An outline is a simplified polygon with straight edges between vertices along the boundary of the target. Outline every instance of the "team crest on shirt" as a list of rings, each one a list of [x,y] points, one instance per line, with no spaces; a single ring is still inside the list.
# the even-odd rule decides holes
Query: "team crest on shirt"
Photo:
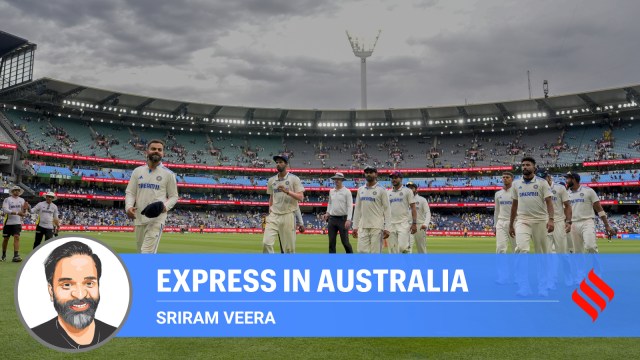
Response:
[[[519,186],[519,189],[522,189],[522,186]]]
[[[558,192],[555,190],[553,190],[552,193],[555,194]]]
[[[162,177],[161,176],[157,176],[156,179],[157,181],[161,181],[162,179]]]
[[[377,195],[377,191],[375,191],[374,190],[373,195]]]
[[[286,181],[285,184],[288,185],[290,184],[289,181]]]
[[[538,189],[538,185],[534,185],[533,187],[534,189]]]
[[[399,193],[399,196],[402,196],[403,194],[401,190]]]
[[[584,197],[584,193],[580,193],[580,196],[583,197]]]

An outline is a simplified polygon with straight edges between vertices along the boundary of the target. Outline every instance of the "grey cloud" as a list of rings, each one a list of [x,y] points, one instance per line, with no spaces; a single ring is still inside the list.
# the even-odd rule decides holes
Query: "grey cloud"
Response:
[[[92,86],[104,87],[112,81],[95,77],[93,71],[104,73],[120,68],[132,70],[164,63],[180,70],[190,79],[194,79],[194,87],[154,86],[149,84],[123,81],[113,86],[115,90],[174,99],[222,104],[268,107],[312,108],[357,108],[360,102],[360,73],[357,58],[346,62],[318,60],[301,56],[284,57],[269,52],[231,51],[218,45],[218,40],[232,32],[249,29],[270,30],[275,22],[286,22],[291,18],[330,15],[340,10],[341,3],[334,1],[296,1],[274,0],[222,1],[117,0],[109,1],[50,1],[22,0],[0,2],[0,22],[4,30],[38,43],[36,72]],[[466,5],[455,5],[434,0],[420,0],[413,2],[414,11],[439,11],[441,25],[431,25],[432,35],[408,38],[406,42],[420,55],[386,56],[379,52],[368,61],[369,108],[406,107],[464,103],[466,97],[471,103],[526,98],[526,70],[531,69],[535,95],[541,96],[541,79],[550,80],[552,94],[590,90],[640,82],[634,61],[638,56],[635,37],[640,27],[636,19],[640,9],[640,2],[624,0],[614,5],[595,1],[578,3],[543,0],[537,2],[479,1]],[[206,49],[212,64],[195,69],[193,53]],[[390,13],[388,27],[400,27],[401,20]]]
[[[337,9],[337,3],[308,0],[300,1],[271,0],[229,1],[195,1],[153,0],[76,1],[68,0],[43,2],[32,0],[22,0],[9,3],[16,9],[19,17],[38,18],[34,23],[53,22],[57,27],[55,43],[63,48],[75,44],[82,46],[97,59],[103,58],[106,63],[117,65],[139,66],[159,64],[185,64],[194,51],[215,46],[217,40],[230,30],[242,25],[268,26],[271,22],[285,19],[289,17],[331,12]],[[43,36],[39,34],[34,41]]]

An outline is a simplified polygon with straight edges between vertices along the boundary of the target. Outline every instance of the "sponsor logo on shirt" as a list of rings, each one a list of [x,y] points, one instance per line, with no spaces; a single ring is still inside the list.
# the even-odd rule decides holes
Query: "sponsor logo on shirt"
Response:
[[[141,183],[138,185],[139,189],[146,189],[159,190],[160,188],[160,186],[156,184],[146,183]]]
[[[539,193],[536,191],[532,191],[528,192],[520,192],[519,195],[521,197],[532,197],[539,196]]]

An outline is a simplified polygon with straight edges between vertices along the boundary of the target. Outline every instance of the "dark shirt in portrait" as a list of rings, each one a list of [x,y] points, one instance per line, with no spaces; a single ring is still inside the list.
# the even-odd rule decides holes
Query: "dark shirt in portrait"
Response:
[[[90,344],[84,345],[77,344],[66,332],[58,322],[58,316],[48,321],[31,329],[39,338],[52,345],[60,348],[69,349],[80,349],[93,346],[103,341],[113,334],[116,328],[97,319],[94,319],[95,325],[95,331],[94,336]]]

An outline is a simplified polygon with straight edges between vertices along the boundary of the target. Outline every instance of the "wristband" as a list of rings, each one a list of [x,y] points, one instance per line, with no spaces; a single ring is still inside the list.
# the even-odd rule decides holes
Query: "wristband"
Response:
[[[572,221],[568,220],[566,220],[565,223],[570,224],[572,224]]]

